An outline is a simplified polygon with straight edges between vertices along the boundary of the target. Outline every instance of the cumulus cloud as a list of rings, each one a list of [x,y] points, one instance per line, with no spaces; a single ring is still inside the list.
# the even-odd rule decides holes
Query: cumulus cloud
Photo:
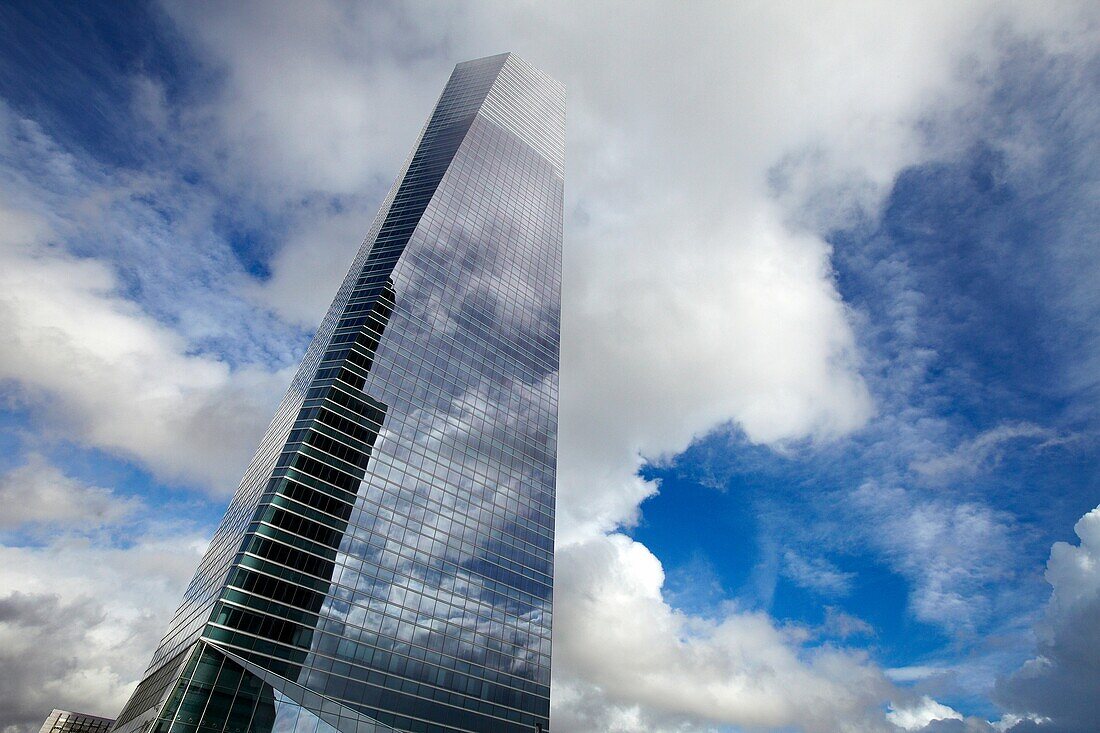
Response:
[[[53,707],[114,716],[122,707],[144,669],[177,604],[179,594],[201,556],[207,539],[188,525],[160,522],[156,526],[142,525],[142,531],[131,530],[126,547],[115,546],[109,538],[92,534],[63,532],[41,546],[0,546],[0,709],[4,731],[35,731]]]
[[[1028,718],[1011,729],[1021,731],[1034,729],[1062,733],[1083,733],[1100,729],[1100,715],[1096,703],[1100,696],[1100,506],[1086,514],[1076,523],[1074,530],[1080,541],[1077,545],[1061,542],[1053,544],[1045,576],[1053,589],[1042,620],[1037,624],[1038,654],[997,686],[997,696],[1007,709]],[[1035,719],[1047,720],[1036,728]]]
[[[681,451],[696,437],[733,417],[754,441],[775,442],[809,436],[834,437],[856,428],[870,413],[870,399],[856,371],[851,339],[841,304],[829,280],[826,247],[811,238],[790,235],[765,220],[748,232],[692,232],[692,224],[681,222],[682,232],[663,238],[657,219],[671,218],[691,204],[681,200],[650,221],[650,231],[629,242],[609,231],[577,256],[588,261],[573,271],[574,296],[565,300],[562,332],[573,333],[562,345],[561,505],[564,540],[634,521],[638,502],[653,490],[634,476],[641,456],[656,457]],[[663,247],[675,248],[678,256],[667,270],[655,270],[640,249],[650,248],[655,259]],[[722,248],[717,240],[728,238],[733,246]]]
[[[1057,733],[1056,729],[1045,727],[1049,720],[1033,716],[1025,717],[1009,714],[996,721],[990,721],[974,716],[965,716],[952,708],[925,695],[904,705],[891,705],[887,717],[893,724],[906,731],[917,731],[921,733],[1000,733],[1011,730],[1021,733],[1025,730],[1035,730],[1032,726],[1044,726],[1037,729]]]
[[[148,316],[134,302],[123,297],[116,272],[99,260],[75,257],[54,244],[48,223],[24,210],[0,209],[0,329],[4,333],[5,347],[0,353],[0,378],[14,382],[22,399],[42,414],[48,426],[66,437],[142,461],[166,479],[198,482],[225,496],[230,493],[288,377],[259,368],[232,369],[217,358],[190,353],[189,344],[175,331]]]
[[[5,507],[0,517],[0,530],[13,528],[26,524],[59,525],[76,524],[88,528],[114,523],[131,515],[143,505],[139,499],[117,497],[111,489],[88,485],[67,476],[38,454],[31,454],[25,463],[0,477],[0,506]]]
[[[558,9],[486,3],[459,13],[424,13],[418,9],[364,11],[322,4],[305,13],[291,6],[257,17],[251,8],[168,3],[169,15],[225,79],[190,124],[206,133],[201,146],[223,150],[250,178],[239,185],[279,201],[307,197],[317,190],[348,196],[388,181],[413,136],[407,122],[424,118],[448,62],[514,47],[564,80],[570,90],[569,244],[566,254],[562,395],[561,526],[563,542],[637,521],[637,504],[654,489],[634,475],[641,459],[678,452],[715,425],[733,418],[755,442],[841,436],[862,424],[872,411],[845,309],[833,286],[823,222],[838,222],[832,208],[871,213],[900,168],[927,155],[916,123],[930,102],[945,104],[968,93],[955,68],[963,53],[979,60],[995,53],[993,28],[1013,15],[980,5],[894,9],[889,15],[869,5],[802,13],[787,8],[739,9],[716,3],[670,14],[645,5]],[[315,254],[327,239],[311,214],[284,243],[272,264],[273,276],[256,293],[286,315],[307,322],[318,318],[338,260]],[[694,68],[722,69],[717,74],[684,74]],[[406,59],[410,46],[424,52]]]
[[[265,282],[247,282],[244,291],[249,298],[273,311],[290,322],[314,328],[329,305],[336,285],[341,282],[365,235],[365,223],[374,215],[357,206],[338,210],[327,207],[301,215],[288,233],[281,248],[274,254],[270,267],[272,274]],[[320,283],[331,285],[327,288]]]
[[[0,707],[4,712],[5,731],[32,730],[41,723],[52,708],[70,705],[72,709],[97,713],[109,718],[124,701],[124,695],[132,688],[128,678],[121,679],[110,658],[97,658],[87,653],[89,638],[104,621],[102,608],[95,598],[79,598],[64,604],[56,595],[11,593],[0,598]]]
[[[889,730],[880,717],[876,723],[874,705],[888,692],[889,684],[861,654],[827,647],[807,648],[802,631],[781,629],[765,614],[731,610],[716,620],[706,620],[673,610],[662,597],[663,573],[660,562],[642,545],[618,533],[561,548],[557,561],[555,661],[565,700],[557,700],[555,727],[567,730],[699,730],[734,721],[747,728],[776,728],[791,726],[810,731]]]
[[[446,32],[456,11],[434,7],[387,3],[358,6],[327,2],[307,5],[281,1],[275,5],[251,4],[185,3],[168,0],[160,4],[204,64],[221,77],[221,83],[193,101],[181,120],[182,130],[197,145],[192,151],[212,174],[233,188],[264,199],[266,203],[293,204],[304,194],[345,195],[373,189],[380,199],[413,139],[409,119],[419,125],[440,91],[440,56],[445,54]],[[360,239],[374,212],[369,210],[358,234]]]
[[[638,502],[654,489],[634,476],[640,457],[680,451],[696,436],[733,416],[758,441],[837,436],[859,425],[870,412],[870,399],[857,373],[852,335],[830,277],[827,246],[816,236],[789,230],[781,210],[769,203],[760,167],[744,166],[742,157],[778,153],[790,138],[760,139],[758,118],[751,137],[712,127],[714,119],[737,120],[733,112],[743,101],[762,102],[756,86],[732,86],[713,96],[713,116],[679,119],[676,106],[649,106],[651,86],[682,96],[682,78],[650,67],[635,69],[637,41],[626,44],[594,31],[612,20],[609,15],[579,16],[557,32],[604,62],[582,65],[542,39],[547,25],[560,22],[560,13],[519,15],[508,5],[489,5],[456,15],[385,9],[370,14],[323,4],[305,13],[288,6],[257,24],[250,9],[168,4],[171,17],[226,79],[188,129],[215,132],[202,138],[202,148],[221,147],[268,201],[299,200],[316,190],[347,197],[387,182],[413,137],[408,120],[421,120],[438,90],[443,45],[450,61],[520,45],[556,60],[547,66],[571,87],[581,140],[570,140],[572,208],[566,303],[562,395],[562,527],[564,539],[634,521]],[[303,215],[272,261],[272,279],[251,290],[256,298],[295,320],[316,321],[344,258],[317,254],[342,251],[330,241],[353,236],[356,214],[363,230],[372,212],[355,208]],[[711,46],[727,43],[735,65],[742,43],[708,34],[727,20],[716,7],[713,26],[680,17],[684,32]],[[646,9],[637,12],[635,31],[651,45],[667,43],[665,22]],[[770,101],[758,115],[790,124],[789,109]],[[438,54],[394,63],[411,42]],[[727,160],[730,165],[692,167],[682,154]],[[685,138],[705,142],[700,150],[676,150]],[[584,492],[586,509],[580,513],[570,492]],[[652,266],[674,250],[671,269]],[[707,186],[717,173],[721,186]]]
[[[935,719],[919,730],[923,733],[994,733],[994,731],[1000,730],[997,726],[979,718],[974,717],[960,718]]]
[[[913,704],[906,706],[892,706],[886,717],[896,725],[908,731],[920,730],[933,721],[946,720],[962,720],[963,716],[953,709],[934,700],[927,696],[923,696]]]

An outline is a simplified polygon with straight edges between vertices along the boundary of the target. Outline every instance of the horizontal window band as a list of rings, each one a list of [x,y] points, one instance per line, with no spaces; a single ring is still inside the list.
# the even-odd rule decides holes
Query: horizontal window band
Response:
[[[218,605],[228,605],[236,607],[246,608],[254,612],[265,614],[280,618],[285,618],[316,629],[322,617],[318,614],[311,613],[295,607],[273,601],[264,597],[235,588],[229,588],[218,601]],[[215,617],[212,612],[211,618]]]
[[[261,521],[271,526],[315,543],[321,547],[338,548],[343,535],[346,530],[346,525],[338,529],[312,519],[307,518],[273,505],[267,505],[262,514]]]
[[[245,544],[244,553],[258,557],[326,582],[331,581],[335,566],[335,561],[315,555],[258,534],[253,534]]]
[[[273,473],[273,478],[278,479],[288,479],[321,491],[342,491],[349,494],[357,495],[357,492],[351,492],[346,490],[341,487],[337,487],[305,473],[298,471],[293,468],[288,467],[286,468],[277,468]]]
[[[261,596],[285,605],[305,610],[316,615],[323,605],[325,594],[296,585],[289,582],[258,573],[246,568],[235,567],[230,574],[227,584],[246,592]]]
[[[366,443],[317,420],[310,420],[295,424],[286,441],[287,446],[299,443],[307,443],[323,449],[327,452],[342,459],[345,454],[350,456],[361,455],[369,456],[373,449],[372,444]],[[323,441],[320,443],[312,442],[315,440]]]
[[[318,578],[261,558],[246,554],[239,557],[235,567],[250,569],[292,584],[296,587],[327,595],[331,585],[331,578]]]
[[[312,400],[314,404],[310,405],[303,404],[294,425],[295,429],[309,429],[313,420],[318,421],[372,446],[382,426],[382,422],[374,422],[335,403]]]
[[[245,609],[223,606],[217,613],[211,623],[277,643],[308,649],[314,634],[314,628],[268,615],[257,614]]]
[[[358,476],[334,467],[306,455],[302,451],[282,452],[275,467],[290,470],[294,470],[335,485],[350,492],[356,492],[362,480],[362,474],[360,470]]]
[[[278,496],[292,499],[300,503],[338,518],[347,519],[343,516],[354,504],[358,495],[324,484],[310,486],[284,477],[270,481],[266,494],[270,496]]]
[[[298,548],[304,551],[335,561],[338,556],[338,546],[320,543],[289,530],[261,522],[250,525],[249,532],[261,535]]]
[[[318,446],[304,443],[289,443],[286,450],[293,451],[300,456],[304,456],[349,475],[355,479],[357,487],[362,480],[364,473],[364,467],[337,457]],[[337,445],[335,442],[322,436],[319,438]],[[366,459],[366,455],[359,453],[364,463]],[[317,475],[311,467],[308,471]],[[311,431],[309,435],[320,435]],[[299,465],[305,470],[305,466]]]

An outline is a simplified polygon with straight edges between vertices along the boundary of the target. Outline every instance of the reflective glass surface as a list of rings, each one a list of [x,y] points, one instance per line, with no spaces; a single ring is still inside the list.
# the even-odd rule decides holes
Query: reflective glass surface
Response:
[[[41,728],[39,733],[107,733],[114,721],[106,718],[75,712],[53,709]]]
[[[120,731],[236,731],[249,707],[247,730],[317,730],[488,731],[531,731],[548,728],[551,634],[565,99],[560,85],[515,56],[505,54],[458,65],[329,310],[143,681],[118,720]]]

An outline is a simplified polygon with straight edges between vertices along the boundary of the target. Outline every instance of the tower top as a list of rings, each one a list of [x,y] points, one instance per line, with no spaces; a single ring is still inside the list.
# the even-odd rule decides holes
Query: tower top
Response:
[[[505,127],[545,157],[551,164],[558,175],[564,176],[565,136],[565,89],[563,84],[513,52],[506,52],[456,64],[452,78],[480,70],[495,76],[494,80],[481,106],[481,111],[485,117]]]

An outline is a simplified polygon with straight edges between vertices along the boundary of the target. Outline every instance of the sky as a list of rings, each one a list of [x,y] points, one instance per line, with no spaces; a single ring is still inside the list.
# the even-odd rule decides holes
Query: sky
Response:
[[[1100,193],[1100,6],[1088,2],[395,3],[19,2],[0,3],[0,732],[34,732],[54,707],[115,716],[135,686],[331,297],[455,62],[510,50],[566,84],[568,108],[552,728],[556,733],[835,732],[1074,733],[1100,730]]]

